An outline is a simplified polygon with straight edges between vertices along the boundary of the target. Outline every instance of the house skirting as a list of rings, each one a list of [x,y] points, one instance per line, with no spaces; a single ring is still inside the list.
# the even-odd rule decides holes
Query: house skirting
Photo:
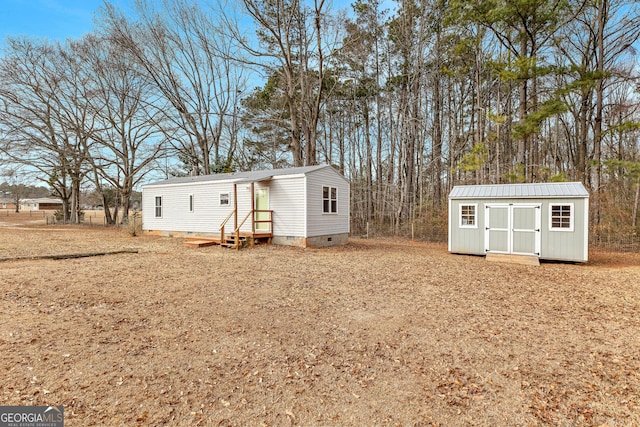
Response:
[[[220,233],[193,232],[177,231],[153,230],[143,230],[145,235],[153,236],[172,237],[184,238],[189,237],[219,237]]]
[[[348,233],[342,233],[340,234],[334,234],[319,236],[308,237],[290,236],[273,236],[271,240],[271,244],[302,247],[326,247],[346,244],[348,240]],[[183,238],[190,237],[220,237],[219,233],[188,232],[180,231],[149,230],[144,230],[144,235]]]
[[[310,237],[284,236],[272,236],[272,243],[274,244],[303,247],[326,247],[346,244],[348,240],[348,233],[342,233],[340,234],[334,234]]]

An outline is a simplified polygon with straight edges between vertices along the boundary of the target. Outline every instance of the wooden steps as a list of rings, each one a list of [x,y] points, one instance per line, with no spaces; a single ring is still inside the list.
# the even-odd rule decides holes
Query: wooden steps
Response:
[[[223,247],[225,247],[235,249],[236,247],[236,238],[235,234],[233,234],[225,237],[224,241],[219,244]],[[239,248],[241,248],[245,246],[247,240],[247,236],[245,235],[240,235],[239,240]]]

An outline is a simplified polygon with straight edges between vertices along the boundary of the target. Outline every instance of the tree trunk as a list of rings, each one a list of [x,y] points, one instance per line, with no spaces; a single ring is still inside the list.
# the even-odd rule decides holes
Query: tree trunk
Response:
[[[441,55],[441,45],[440,41],[441,37],[440,30],[436,34],[435,48],[436,60],[436,68],[433,74],[433,100],[434,98],[433,111],[434,114],[432,152],[431,160],[433,167],[433,202],[435,211],[439,211],[442,203],[442,181],[441,177],[442,169],[442,120],[441,116],[442,102],[442,98],[440,81]]]
[[[593,199],[593,224],[597,226],[600,222],[600,197],[601,175],[601,156],[602,134],[603,109],[604,75],[604,29],[608,14],[609,0],[601,0],[598,10],[598,28],[596,37],[597,63],[597,72],[598,76],[595,87],[596,93],[596,108],[594,124],[594,151],[595,173],[593,179],[592,193]],[[636,192],[636,208],[637,210],[638,192]],[[636,219],[636,215],[634,213],[634,223]],[[640,184],[637,189],[640,191]]]
[[[527,144],[529,136],[525,133],[518,138],[516,161],[517,168],[516,173],[518,174],[522,173],[524,181],[527,181],[526,166],[526,156]],[[519,103],[518,112],[519,122],[521,126],[525,125],[527,113],[527,104],[528,100],[527,95],[527,90],[528,80],[526,75],[521,75],[519,83]],[[526,38],[522,37],[519,56],[522,59],[527,58],[527,43]],[[528,70],[521,70],[520,73],[528,73]]]
[[[638,219],[638,213],[640,202],[640,175],[639,175],[636,181],[636,189],[633,208],[632,217],[632,229],[635,231],[633,232],[637,231]]]

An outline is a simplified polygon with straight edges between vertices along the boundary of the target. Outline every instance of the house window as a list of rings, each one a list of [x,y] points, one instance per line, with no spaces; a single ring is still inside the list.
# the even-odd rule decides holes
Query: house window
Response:
[[[219,196],[219,205],[222,206],[229,206],[230,202],[230,198],[229,193],[220,193]]]
[[[550,204],[550,230],[561,231],[573,231],[574,225],[574,208],[573,204]]]
[[[194,198],[193,194],[190,194],[189,197],[189,212],[193,212],[194,210]]]
[[[162,197],[160,196],[156,196],[155,199],[155,217],[157,218],[161,218],[162,216]]]
[[[337,213],[337,187],[323,186],[323,213]]]
[[[464,204],[460,206],[460,228],[477,228],[477,204]]]

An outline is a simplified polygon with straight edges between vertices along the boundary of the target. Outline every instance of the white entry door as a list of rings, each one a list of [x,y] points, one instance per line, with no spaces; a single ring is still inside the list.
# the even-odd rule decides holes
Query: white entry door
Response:
[[[259,188],[255,190],[255,208],[258,212],[255,213],[255,221],[262,221],[269,220],[270,214],[265,211],[269,210],[269,190],[266,188]],[[257,222],[255,225],[255,231],[270,231],[271,227],[270,226],[271,224],[267,222]]]
[[[541,238],[541,204],[486,204],[485,209],[485,252],[540,256]]]

